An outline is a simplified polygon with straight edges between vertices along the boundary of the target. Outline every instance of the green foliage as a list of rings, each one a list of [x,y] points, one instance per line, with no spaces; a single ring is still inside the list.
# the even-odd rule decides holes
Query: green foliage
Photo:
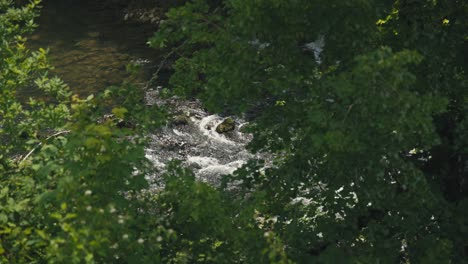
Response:
[[[170,11],[160,29],[149,42],[153,47],[182,46],[178,51],[180,57],[174,65],[175,73],[169,81],[176,93],[199,96],[210,110],[236,113],[249,112],[255,115],[253,124],[248,128],[255,134],[249,148],[254,151],[267,151],[275,155],[273,165],[263,170],[261,164],[251,162],[228,179],[226,186],[237,184],[239,189],[235,193],[227,192],[234,204],[242,204],[244,208],[255,208],[260,214],[275,218],[274,230],[291,260],[301,263],[453,263],[466,263],[468,246],[465,240],[468,216],[458,208],[468,200],[467,170],[468,158],[466,140],[467,100],[468,91],[466,53],[468,4],[463,1],[320,1],[236,0],[214,1],[195,0]],[[321,38],[325,44],[321,54],[308,47],[319,44]]]
[[[36,14],[37,0],[24,7],[14,7],[11,2],[2,0],[0,4],[0,114],[0,229],[0,263],[153,263],[161,261],[160,250],[162,242],[170,237],[160,215],[154,215],[152,200],[140,196],[141,190],[148,186],[144,176],[152,173],[152,165],[144,157],[145,136],[151,128],[163,123],[161,110],[141,107],[142,91],[128,83],[108,90],[103,95],[81,99],[71,94],[66,85],[58,78],[49,76],[45,50],[30,52],[25,47],[26,38],[20,37],[34,28],[32,20]],[[103,119],[104,114],[111,109],[116,118]],[[41,97],[27,98],[29,94],[41,94]],[[131,126],[120,126],[121,122],[136,124]]]
[[[25,47],[26,39],[20,36],[31,31],[35,25],[29,21],[35,17],[38,1],[20,8],[7,1],[0,1],[1,57],[0,72],[0,212],[0,263],[230,263],[242,260],[254,260],[260,263],[269,263],[286,258],[281,241],[274,237],[266,239],[254,219],[253,208],[229,211],[235,205],[213,187],[196,181],[192,173],[182,168],[179,164],[171,165],[158,186],[149,191],[145,176],[155,174],[152,163],[145,158],[146,135],[165,122],[164,110],[142,104],[144,91],[128,82],[116,87],[109,87],[101,95],[91,95],[84,99],[72,94],[61,80],[48,74],[49,66],[44,49],[30,53]],[[137,71],[129,65],[128,71]]]
[[[230,197],[223,194],[208,184],[197,181],[191,171],[181,168],[180,164],[175,163],[168,165],[168,170],[163,176],[166,186],[157,197],[155,203],[159,205],[159,209],[166,212],[166,220],[176,235],[163,246],[165,262],[174,263],[233,263],[244,262],[267,263],[288,263],[281,241],[277,238],[272,230],[265,232],[262,228],[265,224],[264,218],[259,216],[254,207],[244,207],[230,201]]]
[[[149,191],[145,175],[154,174],[152,165],[145,157],[146,135],[164,122],[164,111],[141,104],[144,91],[127,82],[85,99],[73,96],[61,79],[48,75],[47,50],[28,51],[24,36],[33,30],[38,0],[20,8],[7,0],[0,1],[0,262],[5,263],[403,263],[466,263],[468,243],[467,186],[468,143],[466,53],[468,4],[461,1],[263,0],[195,0],[169,11],[159,30],[149,42],[154,48],[175,47],[171,55],[180,54],[170,84],[175,91],[189,96],[198,95],[210,110],[236,113],[253,112],[251,151],[266,151],[273,156],[271,165],[254,159],[225,179],[220,189],[198,181],[193,174],[176,163],[169,165],[158,186]],[[325,47],[321,53],[310,48],[322,41]],[[135,73],[138,69],[130,65],[127,70]]]

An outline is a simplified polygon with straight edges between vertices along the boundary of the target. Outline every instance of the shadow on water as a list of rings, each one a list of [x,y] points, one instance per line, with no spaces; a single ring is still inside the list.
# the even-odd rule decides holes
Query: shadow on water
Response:
[[[156,30],[155,26],[144,24],[126,22],[122,20],[121,6],[115,5],[106,5],[104,1],[88,0],[43,0],[41,15],[36,21],[39,27],[30,37],[30,48],[35,49],[40,47],[49,49],[49,59],[55,68],[53,72],[65,81],[70,87],[74,93],[84,95],[103,90],[106,86],[118,84],[129,77],[124,67],[131,62],[142,64],[144,71],[133,81],[142,83],[148,79],[151,73],[150,65],[157,55],[153,49],[147,47],[146,41]]]

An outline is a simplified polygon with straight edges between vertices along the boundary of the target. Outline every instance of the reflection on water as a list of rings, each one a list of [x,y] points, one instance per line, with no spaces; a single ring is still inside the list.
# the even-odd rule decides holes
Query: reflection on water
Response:
[[[84,0],[52,0],[44,1],[41,15],[37,20],[39,27],[33,35],[29,37],[31,49],[36,49],[40,47],[49,48],[49,59],[55,68],[54,72],[66,82],[74,92],[84,95],[104,89],[107,85],[118,84],[128,77],[124,67],[131,61],[145,62],[156,57],[155,51],[147,47],[145,43],[155,30],[154,26],[137,24],[125,23],[121,20],[116,6],[104,6],[102,1]],[[145,71],[135,80],[140,83],[147,79],[150,73],[148,62]]]

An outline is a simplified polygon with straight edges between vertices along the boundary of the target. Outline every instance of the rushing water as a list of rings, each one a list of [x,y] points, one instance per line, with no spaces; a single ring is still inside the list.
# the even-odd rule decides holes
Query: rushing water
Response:
[[[146,42],[156,29],[150,25],[124,22],[121,18],[125,15],[118,9],[111,6],[103,6],[101,1],[83,0],[78,1],[66,0],[47,0],[38,23],[40,27],[31,37],[31,48],[45,47],[50,49],[49,57],[56,68],[53,73],[58,75],[67,83],[74,92],[83,95],[97,92],[112,84],[119,84],[128,77],[124,67],[131,61],[143,64],[146,71],[132,81],[142,83],[148,81],[153,65],[157,65],[157,54],[146,46]],[[158,99],[158,88],[148,92],[147,104],[169,104],[178,112],[187,114],[187,122],[179,125],[169,125],[154,132],[152,142],[147,149],[147,156],[162,172],[168,160],[179,159],[193,169],[199,179],[214,184],[218,183],[220,175],[229,174],[253,156],[245,150],[246,143],[250,140],[249,136],[238,131],[245,122],[236,118],[236,129],[226,134],[220,134],[215,131],[216,126],[223,121],[222,117],[205,112],[197,101],[183,101],[175,99],[165,100]],[[155,179],[154,175],[148,175],[148,179]]]
[[[198,101],[190,101],[172,100],[171,104],[176,104],[179,111],[183,113],[187,118],[187,123],[181,124],[174,124],[163,127],[159,133],[154,133],[152,142],[147,150],[147,156],[159,169],[164,170],[164,165],[169,161],[173,159],[182,160],[184,164],[192,169],[200,180],[216,185],[219,181],[219,176],[231,173],[241,166],[249,159],[255,156],[245,149],[245,145],[251,140],[251,135],[240,132],[241,127],[246,124],[242,119],[235,119],[236,126],[234,130],[227,133],[221,134],[215,131],[216,128],[224,119],[218,115],[211,114],[203,111]],[[159,101],[158,103],[169,103],[167,102]]]

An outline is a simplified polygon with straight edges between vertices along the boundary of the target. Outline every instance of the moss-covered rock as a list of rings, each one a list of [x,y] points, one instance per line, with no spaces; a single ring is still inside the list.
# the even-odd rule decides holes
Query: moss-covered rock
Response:
[[[172,118],[171,124],[176,126],[187,125],[189,123],[189,119],[186,115],[180,114],[182,115],[177,115]]]
[[[231,131],[235,129],[235,121],[231,118],[225,118],[222,123],[219,124],[216,128],[216,132],[221,133],[223,133]]]

